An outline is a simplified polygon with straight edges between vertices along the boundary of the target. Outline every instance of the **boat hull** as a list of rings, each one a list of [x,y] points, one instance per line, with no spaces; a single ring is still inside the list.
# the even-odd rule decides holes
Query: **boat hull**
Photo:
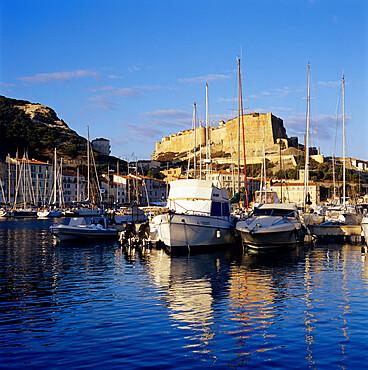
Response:
[[[243,244],[247,246],[252,249],[263,250],[288,247],[294,247],[297,245],[302,243],[304,239],[304,234],[300,229],[294,229],[281,231],[273,232],[252,232],[248,230],[242,229],[238,229]]]
[[[235,242],[234,229],[231,218],[225,219],[207,216],[168,213],[155,216],[150,224],[151,228],[151,240],[156,241],[160,241],[171,250],[184,247],[203,247],[230,244]]]
[[[10,212],[9,215],[10,216],[18,218],[25,217],[37,217],[37,211],[33,210],[14,210]]]
[[[50,233],[57,237],[62,241],[72,240],[79,239],[88,239],[92,240],[97,239],[116,239],[118,236],[118,231],[115,229],[109,229],[97,228],[81,226],[76,226],[59,225],[55,226],[50,226]]]

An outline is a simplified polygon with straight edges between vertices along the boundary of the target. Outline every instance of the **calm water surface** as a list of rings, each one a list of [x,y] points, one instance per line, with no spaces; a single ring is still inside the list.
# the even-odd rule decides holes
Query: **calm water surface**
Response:
[[[217,368],[257,368],[308,369],[365,368],[368,355],[368,262],[359,245],[317,245],[310,249],[301,248],[279,254],[264,255],[243,253],[240,249],[198,255],[171,257],[158,249],[143,253],[128,251],[114,243],[94,244],[58,244],[48,230],[51,220],[0,220],[0,368],[98,368],[157,369],[164,368],[189,369],[210,367]]]

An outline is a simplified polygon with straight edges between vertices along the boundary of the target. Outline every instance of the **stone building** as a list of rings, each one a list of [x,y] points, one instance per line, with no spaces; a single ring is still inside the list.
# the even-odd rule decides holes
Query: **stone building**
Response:
[[[105,155],[110,155],[111,150],[110,146],[110,142],[108,139],[102,138],[97,138],[93,140],[92,139],[91,146],[92,144],[92,149],[96,151]]]
[[[275,154],[279,152],[281,143],[283,150],[292,147],[297,146],[298,142],[297,138],[288,138],[283,124],[283,120],[269,113],[252,113],[241,116],[240,122],[240,158],[242,164],[243,152],[243,136],[242,127],[244,123],[244,132],[246,157],[261,157],[263,154],[263,141],[267,154]],[[233,154],[233,162],[238,156],[238,119],[237,117],[226,122],[222,121],[218,127],[209,127],[209,134],[211,153],[212,159],[221,158],[227,158],[230,163],[231,159],[231,151]],[[151,156],[155,160],[159,160],[163,161],[177,158],[186,159],[190,150],[193,154],[194,142],[194,129],[184,131],[162,138],[162,142],[157,142],[154,154]],[[198,157],[200,148],[202,146],[202,156],[204,156],[205,148],[205,127],[198,127],[196,130],[196,152]]]

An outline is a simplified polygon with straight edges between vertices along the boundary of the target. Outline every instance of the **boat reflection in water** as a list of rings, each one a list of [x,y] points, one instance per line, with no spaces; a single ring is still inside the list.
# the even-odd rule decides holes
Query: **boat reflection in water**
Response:
[[[211,367],[219,369],[244,367],[253,368],[365,368],[368,349],[365,327],[368,295],[368,261],[361,251],[361,245],[334,245],[320,244],[311,249],[298,248],[276,253],[244,253],[241,248],[186,256],[169,256],[164,250],[123,248],[117,243],[71,243],[67,248],[59,244],[48,230],[52,220],[44,219],[6,219],[0,222],[1,303],[0,342],[2,367],[33,368],[65,367],[70,368],[92,368],[104,364],[110,368],[159,368],[200,369]]]
[[[301,247],[282,252],[272,253],[266,252],[241,253],[237,250],[177,257],[171,257],[162,251],[153,250],[145,255],[147,267],[154,283],[159,289],[162,305],[168,309],[168,314],[176,328],[183,330],[189,341],[183,341],[183,346],[204,361],[213,361],[218,364],[225,362],[227,366],[240,366],[258,364],[261,357],[270,366],[283,367],[283,353],[292,361],[301,361],[301,367],[312,366],[321,362],[326,354],[319,335],[327,340],[331,357],[347,361],[349,354],[345,350],[344,342],[348,343],[352,340],[349,335],[351,325],[357,325],[356,321],[349,324],[352,303],[350,299],[352,286],[348,278],[349,274],[350,254],[355,247],[334,245],[329,249],[309,249]],[[327,267],[332,263],[337,276],[331,282]],[[330,290],[334,292],[334,298],[327,294]],[[324,325],[328,325],[327,333]],[[326,310],[328,317],[326,324]]]

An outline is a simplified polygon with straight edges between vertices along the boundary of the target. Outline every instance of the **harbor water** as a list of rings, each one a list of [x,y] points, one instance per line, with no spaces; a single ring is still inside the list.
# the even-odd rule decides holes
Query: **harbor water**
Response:
[[[223,249],[214,252],[171,257],[162,250],[129,250],[114,242],[60,244],[47,230],[53,221],[30,219],[18,220],[2,219],[0,223],[0,368],[75,369],[95,368],[122,369],[163,369],[242,368],[313,369],[362,368],[366,366],[368,350],[368,257],[361,252],[361,245],[318,244],[279,253],[253,254],[239,248]]]

